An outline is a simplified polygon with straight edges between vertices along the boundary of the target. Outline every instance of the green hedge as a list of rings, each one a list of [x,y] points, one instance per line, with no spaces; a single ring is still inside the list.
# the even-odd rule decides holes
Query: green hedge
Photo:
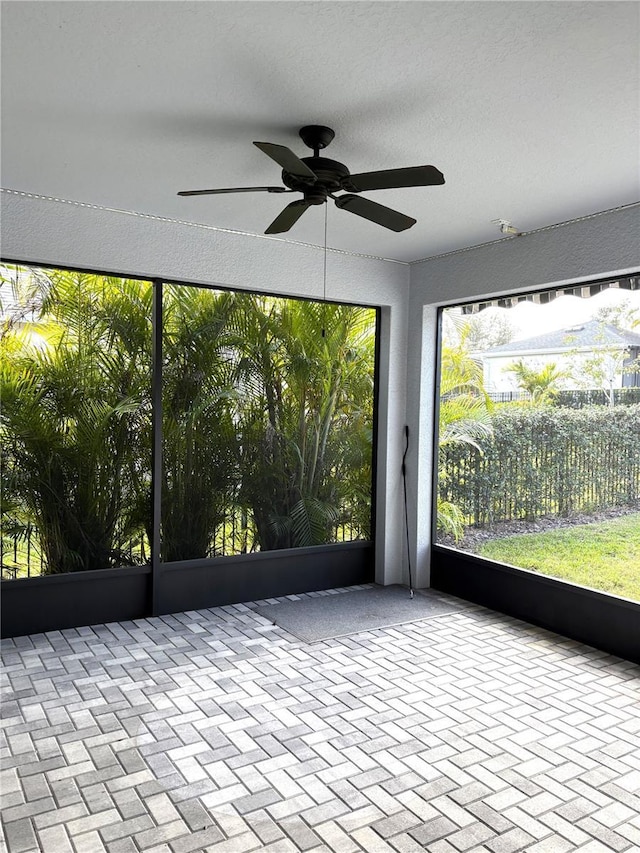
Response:
[[[557,407],[534,408],[507,406],[497,409],[492,416],[493,436],[483,442],[482,452],[470,446],[451,446],[440,450],[439,497],[460,507],[468,524],[480,525],[517,519],[531,520],[548,515],[568,516],[576,513],[632,504],[640,499],[640,404],[613,408],[596,406],[577,410]]]

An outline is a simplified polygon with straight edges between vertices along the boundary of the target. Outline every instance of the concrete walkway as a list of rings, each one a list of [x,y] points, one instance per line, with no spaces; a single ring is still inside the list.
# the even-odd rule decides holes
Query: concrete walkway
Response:
[[[157,618],[63,631],[4,641],[2,773],[3,823],[9,853],[189,853],[193,851],[371,851],[375,853],[457,853],[469,851],[552,853],[640,850],[640,670],[631,664],[484,609],[465,604],[459,612],[307,645],[255,612],[258,602]]]

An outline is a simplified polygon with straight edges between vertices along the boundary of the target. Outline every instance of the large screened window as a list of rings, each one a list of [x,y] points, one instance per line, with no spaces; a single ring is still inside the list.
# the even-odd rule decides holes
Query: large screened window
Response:
[[[2,577],[6,579],[151,563],[155,536],[161,561],[174,562],[371,539],[375,368],[377,309],[167,283],[134,280],[56,269],[44,269],[6,264],[2,268],[2,541]],[[152,465],[153,440],[162,450]],[[154,316],[162,335],[154,335]]]
[[[149,560],[151,456],[151,313],[152,287],[150,282],[59,270],[2,266],[1,295],[2,324],[0,334],[2,474],[2,575],[5,579],[143,564]]]
[[[376,312],[372,309],[170,284],[163,288],[163,448],[164,470],[162,507],[163,559],[169,561],[316,545],[371,537],[372,446]]]
[[[612,281],[594,282],[560,290],[447,308],[441,311],[436,542],[462,551],[640,602],[640,278],[632,276]]]

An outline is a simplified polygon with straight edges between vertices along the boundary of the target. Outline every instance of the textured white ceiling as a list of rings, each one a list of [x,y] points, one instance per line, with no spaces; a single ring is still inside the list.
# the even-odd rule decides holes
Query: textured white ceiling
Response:
[[[333,126],[337,137],[325,153],[356,172],[433,163],[445,174],[445,186],[371,192],[364,195],[417,218],[419,224],[398,235],[329,205],[328,244],[344,250],[409,261],[501,237],[493,218],[509,219],[523,232],[640,199],[639,151],[640,101],[640,6],[634,2],[299,2],[117,2],[101,2],[4,2],[2,8],[2,187],[260,234],[291,197],[267,194],[178,198],[180,189],[280,184],[279,167],[250,143],[255,140],[286,144],[302,157],[310,154],[296,134],[301,125],[313,123]],[[324,207],[311,208],[285,238],[320,244],[324,235]]]

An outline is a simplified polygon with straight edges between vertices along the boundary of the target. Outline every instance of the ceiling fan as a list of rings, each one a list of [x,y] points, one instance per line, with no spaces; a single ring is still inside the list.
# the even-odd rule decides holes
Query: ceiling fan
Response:
[[[319,152],[330,144],[336,133],[326,126],[310,125],[300,129],[299,134],[304,144],[313,150],[313,156],[300,158],[286,146],[265,142],[253,143],[282,168],[282,181],[285,186],[251,187],[181,191],[178,196],[187,196],[245,192],[264,192],[277,193],[300,192],[304,197],[287,205],[266,230],[266,234],[284,233],[290,229],[310,206],[326,203],[330,196],[338,207],[398,233],[413,226],[416,220],[399,212],[358,195],[364,191],[445,184],[444,176],[436,167],[427,165],[351,174],[345,164],[320,156]],[[334,195],[343,190],[343,195]]]

